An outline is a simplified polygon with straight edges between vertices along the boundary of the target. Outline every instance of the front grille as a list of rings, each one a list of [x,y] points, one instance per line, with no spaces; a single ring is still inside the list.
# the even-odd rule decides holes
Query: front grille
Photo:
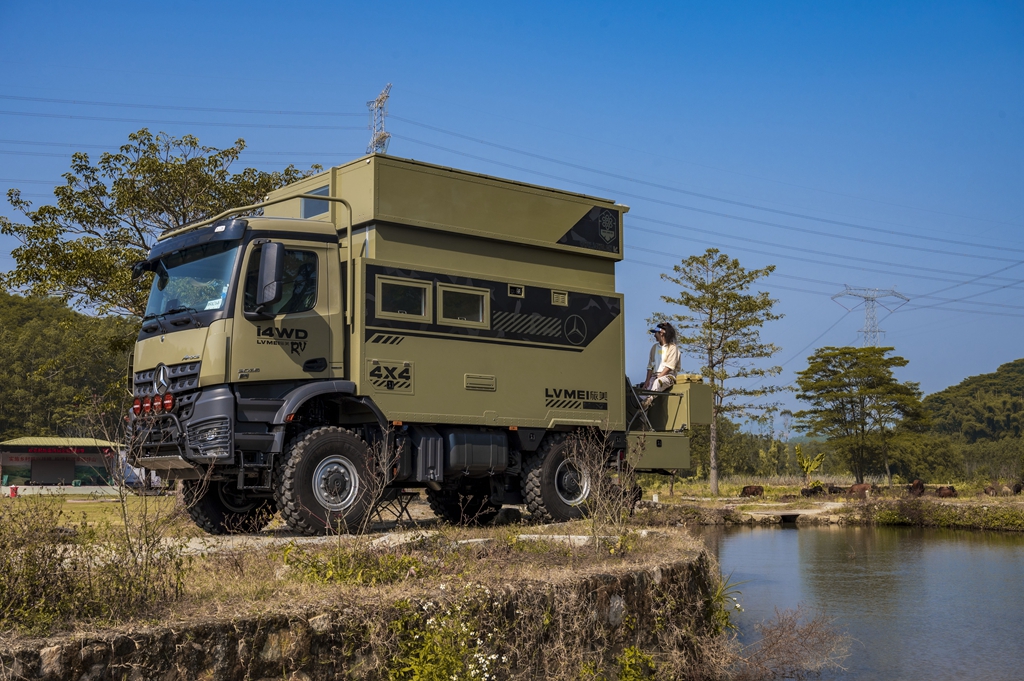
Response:
[[[186,421],[191,417],[194,404],[200,394],[199,381],[201,362],[193,361],[172,365],[167,365],[168,393],[173,394],[175,400],[171,414],[155,412],[148,415],[144,414],[137,416],[133,419],[133,425],[136,435],[144,453],[150,455],[163,455],[169,451],[180,452],[179,445],[183,445],[178,425],[178,421]],[[133,393],[136,398],[159,397],[154,383],[159,366],[134,373],[133,379]]]
[[[170,386],[168,391],[178,397],[180,393],[185,393],[197,389],[201,365],[200,361],[195,361],[172,365],[167,365]],[[134,396],[140,398],[157,394],[154,383],[157,367],[134,373]]]
[[[204,457],[223,457],[231,455],[232,451],[231,442],[232,433],[230,420],[226,418],[218,418],[187,426],[187,436],[190,449]]]

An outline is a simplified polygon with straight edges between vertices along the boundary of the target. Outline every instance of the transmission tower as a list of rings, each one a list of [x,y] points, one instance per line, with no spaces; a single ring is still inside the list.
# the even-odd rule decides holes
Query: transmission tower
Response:
[[[387,113],[387,102],[392,84],[388,83],[384,89],[375,100],[367,102],[370,113],[370,129],[373,135],[367,148],[367,153],[386,153],[391,135],[385,131],[385,121]]]
[[[858,288],[845,285],[844,290],[832,296],[834,300],[848,310],[853,310],[857,306],[847,307],[837,299],[844,297],[853,297],[861,299],[865,310],[865,319],[864,328],[860,330],[863,340],[863,347],[872,347],[878,345],[879,335],[885,333],[878,328],[876,309],[879,304],[891,313],[910,300],[908,297],[898,292],[893,288],[884,290],[875,288]],[[892,308],[879,301],[886,298],[894,298],[902,302]]]

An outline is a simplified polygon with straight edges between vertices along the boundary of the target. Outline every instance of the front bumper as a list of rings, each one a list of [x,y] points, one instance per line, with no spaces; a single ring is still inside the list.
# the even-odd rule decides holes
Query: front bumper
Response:
[[[221,386],[200,391],[186,408],[177,413],[147,415],[135,417],[132,421],[133,445],[130,452],[134,465],[155,470],[171,470],[228,463],[234,461],[234,424],[235,398],[229,386]]]

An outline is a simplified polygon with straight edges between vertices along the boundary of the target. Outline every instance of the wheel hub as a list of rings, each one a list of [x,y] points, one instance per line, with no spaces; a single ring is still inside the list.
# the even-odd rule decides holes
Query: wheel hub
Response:
[[[576,466],[568,461],[562,461],[557,468],[555,476],[555,489],[561,501],[570,506],[576,506],[585,502],[589,494],[590,486],[589,475],[584,471],[579,470]]]
[[[351,506],[358,494],[358,477],[353,465],[347,458],[340,456],[332,456],[326,458],[318,464],[314,472],[312,484],[314,495],[319,503],[325,508],[331,511],[342,511]]]

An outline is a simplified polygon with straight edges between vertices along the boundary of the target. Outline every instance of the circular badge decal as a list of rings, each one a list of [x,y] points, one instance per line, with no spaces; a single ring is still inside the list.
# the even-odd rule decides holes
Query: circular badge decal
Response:
[[[569,342],[574,345],[579,345],[585,342],[587,338],[587,326],[583,318],[578,315],[573,314],[568,317],[565,322],[563,327],[564,335]]]

